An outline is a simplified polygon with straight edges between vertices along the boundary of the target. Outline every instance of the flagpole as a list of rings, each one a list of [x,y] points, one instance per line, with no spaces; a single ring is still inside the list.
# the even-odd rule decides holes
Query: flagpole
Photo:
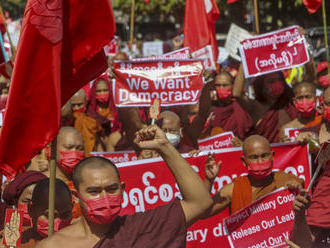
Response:
[[[54,232],[54,220],[55,200],[55,190],[56,170],[56,153],[57,139],[55,138],[53,142],[51,144],[51,154],[50,167],[49,186],[49,197],[48,216],[48,237],[50,237]]]
[[[326,12],[325,0],[322,0],[322,14],[323,18],[324,34],[325,46],[326,50],[327,66],[329,78],[329,82],[330,80],[330,57],[329,50],[328,39],[327,26],[327,22],[326,17],[327,19]]]
[[[8,28],[4,14],[1,4],[0,2],[0,17],[3,21],[6,32],[8,36],[9,42],[10,44],[13,57],[15,60],[16,54],[16,50],[14,45],[13,44],[10,33],[9,32]]]
[[[258,4],[258,0],[253,0],[254,8],[254,12],[255,26],[255,30],[258,35],[260,33],[259,20]]]
[[[130,28],[130,51],[132,57],[133,54],[133,48],[134,32],[134,27],[135,11],[135,0],[132,0],[131,5],[131,11]]]

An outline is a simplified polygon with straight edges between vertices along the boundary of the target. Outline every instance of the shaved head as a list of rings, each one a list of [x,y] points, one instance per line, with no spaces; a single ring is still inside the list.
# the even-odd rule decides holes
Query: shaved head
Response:
[[[71,98],[71,100],[73,99],[77,99],[77,98],[81,99],[85,99],[86,101],[86,94],[84,90],[82,89],[78,90]]]
[[[305,89],[311,91],[315,96],[316,92],[316,88],[314,84],[310,83],[305,81],[305,82],[300,83],[296,84],[293,90],[295,95],[295,97],[298,93],[299,92]]]
[[[114,164],[109,160],[102,157],[90,157],[81,161],[75,168],[73,174],[73,182],[75,187],[79,190],[79,186],[83,181],[84,180],[83,176],[83,172],[86,170],[97,170],[106,168],[110,168],[115,173],[118,178],[120,178],[120,175],[118,169],[115,164]]]
[[[162,119],[170,119],[172,121],[180,123],[180,117],[175,113],[171,111],[164,111],[160,113],[159,118]]]
[[[175,113],[171,111],[164,111],[160,113],[159,118],[161,121],[161,129],[165,132],[173,132],[175,133],[180,131],[181,126],[180,117]]]
[[[246,156],[252,153],[254,153],[256,149],[262,148],[262,149],[270,151],[271,150],[269,141],[264,137],[259,135],[252,135],[250,136],[244,140],[243,145],[243,152]]]
[[[79,130],[76,129],[76,128],[69,126],[64,126],[66,127],[62,127],[59,132],[58,136],[58,140],[69,134],[77,135],[78,136],[83,140],[83,137]]]
[[[85,107],[86,107],[87,103],[85,90],[81,89],[75,93],[71,98],[69,101],[72,109],[74,111],[76,111]]]
[[[60,161],[60,156],[62,151],[66,151],[73,150],[80,151],[84,152],[84,139],[81,133],[76,129],[70,126],[66,126],[61,128],[57,137],[57,150],[56,157],[57,155],[56,161]]]

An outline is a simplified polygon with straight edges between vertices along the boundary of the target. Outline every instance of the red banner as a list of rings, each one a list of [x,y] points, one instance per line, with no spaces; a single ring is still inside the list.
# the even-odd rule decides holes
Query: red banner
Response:
[[[199,149],[202,151],[216,150],[219,149],[225,148],[229,148],[233,147],[232,145],[232,141],[234,137],[234,136],[233,132],[227,132],[217,135],[213,136],[200,140],[198,140]]]
[[[136,155],[135,151],[126,151],[124,152],[91,152],[90,155],[93,156],[100,156],[106,158],[110,160],[114,163],[116,164],[119,163],[123,163],[127,162],[136,161],[137,159],[137,153]]]
[[[115,35],[114,39],[113,39],[105,46],[104,47],[104,51],[107,56],[116,56],[116,55],[118,51],[118,43],[117,45],[118,37],[116,36]]]
[[[144,58],[135,58],[131,60],[133,61],[144,61],[161,60],[168,59],[173,60],[177,60],[190,59],[190,49],[189,47],[185,47],[168,53],[162,54],[164,55],[150,57]]]
[[[193,104],[197,103],[199,98],[200,92],[203,86],[203,76],[202,78],[203,65],[202,61],[196,60],[160,60],[158,61],[123,61],[114,63],[114,70],[116,77],[113,88],[114,101],[117,107],[130,107],[134,106],[143,107],[149,107],[155,98],[160,100],[162,106]]]
[[[303,35],[300,34],[297,26],[293,26],[277,31],[268,33],[244,40],[240,47],[240,52],[243,64],[245,76],[248,78],[261,75],[302,65],[309,61],[309,56],[306,41]]]
[[[180,197],[180,193],[174,178],[166,165],[162,159],[148,159],[119,164],[118,165],[122,180],[126,183],[121,214],[130,214],[147,210],[167,203],[171,201],[176,197]],[[224,233],[223,219],[229,216],[228,209],[221,213],[208,219],[199,221],[189,228],[187,235],[187,248],[214,247],[229,247],[228,240]],[[293,145],[275,145],[271,148],[275,151],[274,170],[282,170],[288,173],[292,173],[305,180],[305,186],[310,183],[311,169],[307,146]],[[246,175],[247,171],[240,159],[242,152],[240,148],[229,148],[229,149],[214,150],[216,161],[221,160],[222,164],[220,172],[213,185],[212,194],[215,193],[226,184],[231,183],[234,178],[242,175]],[[205,162],[208,152],[203,152],[197,157],[190,157],[184,156],[200,176],[204,178],[204,172]]]
[[[289,239],[289,235],[294,223],[294,212],[292,206],[295,196],[288,190],[284,188],[281,188],[259,199],[252,204],[238,212],[225,219],[223,223],[228,234],[228,239],[231,247],[279,247],[288,247],[284,239]]]

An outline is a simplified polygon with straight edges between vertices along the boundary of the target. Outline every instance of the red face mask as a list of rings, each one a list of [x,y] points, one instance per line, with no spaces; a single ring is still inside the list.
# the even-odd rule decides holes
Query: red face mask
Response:
[[[328,74],[326,75],[320,76],[319,79],[319,84],[320,84],[322,88],[327,88],[329,85],[329,76]]]
[[[246,162],[248,170],[249,175],[250,175],[257,179],[263,179],[270,175],[272,171],[273,165],[273,160],[270,159],[262,162]]]
[[[330,106],[324,106],[323,113],[323,118],[330,123]]]
[[[268,84],[270,92],[270,95],[275,98],[277,98],[281,96],[283,94],[284,90],[284,86],[282,81],[278,81]]]
[[[114,195],[109,195],[102,197],[94,199],[85,200],[81,198],[81,196],[78,197],[87,205],[87,210],[82,209],[85,213],[85,216],[92,222],[98,224],[104,225],[109,224],[117,217],[121,209],[122,195],[123,194],[118,194]]]
[[[216,90],[218,99],[221,101],[225,100],[232,97],[232,91],[231,89],[220,87],[222,88],[217,88]]]
[[[48,220],[42,220],[38,219],[37,222],[37,232],[43,237],[47,237],[48,235]],[[55,219],[54,220],[54,232],[56,232],[65,227],[69,226],[71,222],[71,219],[65,219],[57,218]]]
[[[71,151],[61,151],[60,154],[60,161],[58,161],[58,163],[65,172],[69,174],[72,174],[75,167],[80,161],[84,159],[84,153],[80,151],[73,151],[69,150]]]
[[[74,110],[73,112],[75,113],[76,112],[85,113],[86,111],[86,106],[79,108]]]
[[[105,92],[107,93],[100,93],[96,95],[96,98],[98,102],[103,103],[107,103],[109,98],[109,92]]]
[[[315,110],[316,104],[315,100],[311,99],[304,99],[302,100],[296,100],[295,103],[296,108],[304,117],[308,117],[312,116]]]
[[[18,210],[23,212],[23,224],[28,226],[32,226],[32,221],[30,216],[29,215],[28,210],[28,206],[27,204],[23,204],[19,203],[18,206]]]

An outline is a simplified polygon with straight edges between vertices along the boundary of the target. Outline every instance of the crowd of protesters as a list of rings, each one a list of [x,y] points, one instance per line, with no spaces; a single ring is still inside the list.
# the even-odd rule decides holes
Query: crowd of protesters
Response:
[[[268,193],[285,186],[294,191],[299,190],[293,205],[295,213],[295,223],[288,246],[297,247],[330,247],[330,217],[329,178],[330,162],[325,164],[312,192],[306,192],[302,180],[291,174],[272,171],[274,155],[269,144],[283,142],[297,142],[301,144],[310,144],[310,153],[315,156],[319,147],[330,139],[330,91],[326,60],[318,55],[318,61],[314,60],[312,54],[309,62],[301,67],[267,74],[249,79],[245,79],[242,64],[229,57],[224,63],[217,65],[217,71],[204,71],[205,83],[198,103],[194,105],[162,108],[156,124],[152,126],[148,108],[116,108],[113,99],[112,81],[115,76],[112,70],[112,61],[117,60],[130,60],[129,54],[119,50],[114,57],[109,57],[109,67],[107,71],[74,94],[70,100],[63,106],[61,114],[61,128],[57,137],[56,176],[56,193],[54,229],[56,233],[48,239],[48,212],[50,145],[31,160],[13,180],[2,179],[0,216],[2,235],[8,230],[4,224],[5,209],[12,206],[24,212],[23,230],[20,247],[98,247],[185,247],[186,228],[197,221],[217,214],[229,207],[230,213],[235,213]],[[91,156],[91,152],[110,152],[135,150],[139,159],[162,157],[175,177],[183,198],[144,213],[130,216],[119,216],[125,184],[121,180],[118,170],[114,164],[107,159]],[[198,153],[198,139],[209,137],[230,131],[234,134],[233,146],[242,147],[243,151],[242,163],[248,168],[248,176],[242,176],[220,189],[212,199],[209,193],[222,164],[210,154],[205,162],[206,177],[203,182],[179,153]],[[5,110],[11,80],[0,76],[0,109]],[[167,42],[167,51],[182,48],[182,39],[177,35],[171,42]],[[294,140],[285,133],[286,128],[300,129],[300,133]],[[13,233],[11,237],[17,240],[21,235]]]

